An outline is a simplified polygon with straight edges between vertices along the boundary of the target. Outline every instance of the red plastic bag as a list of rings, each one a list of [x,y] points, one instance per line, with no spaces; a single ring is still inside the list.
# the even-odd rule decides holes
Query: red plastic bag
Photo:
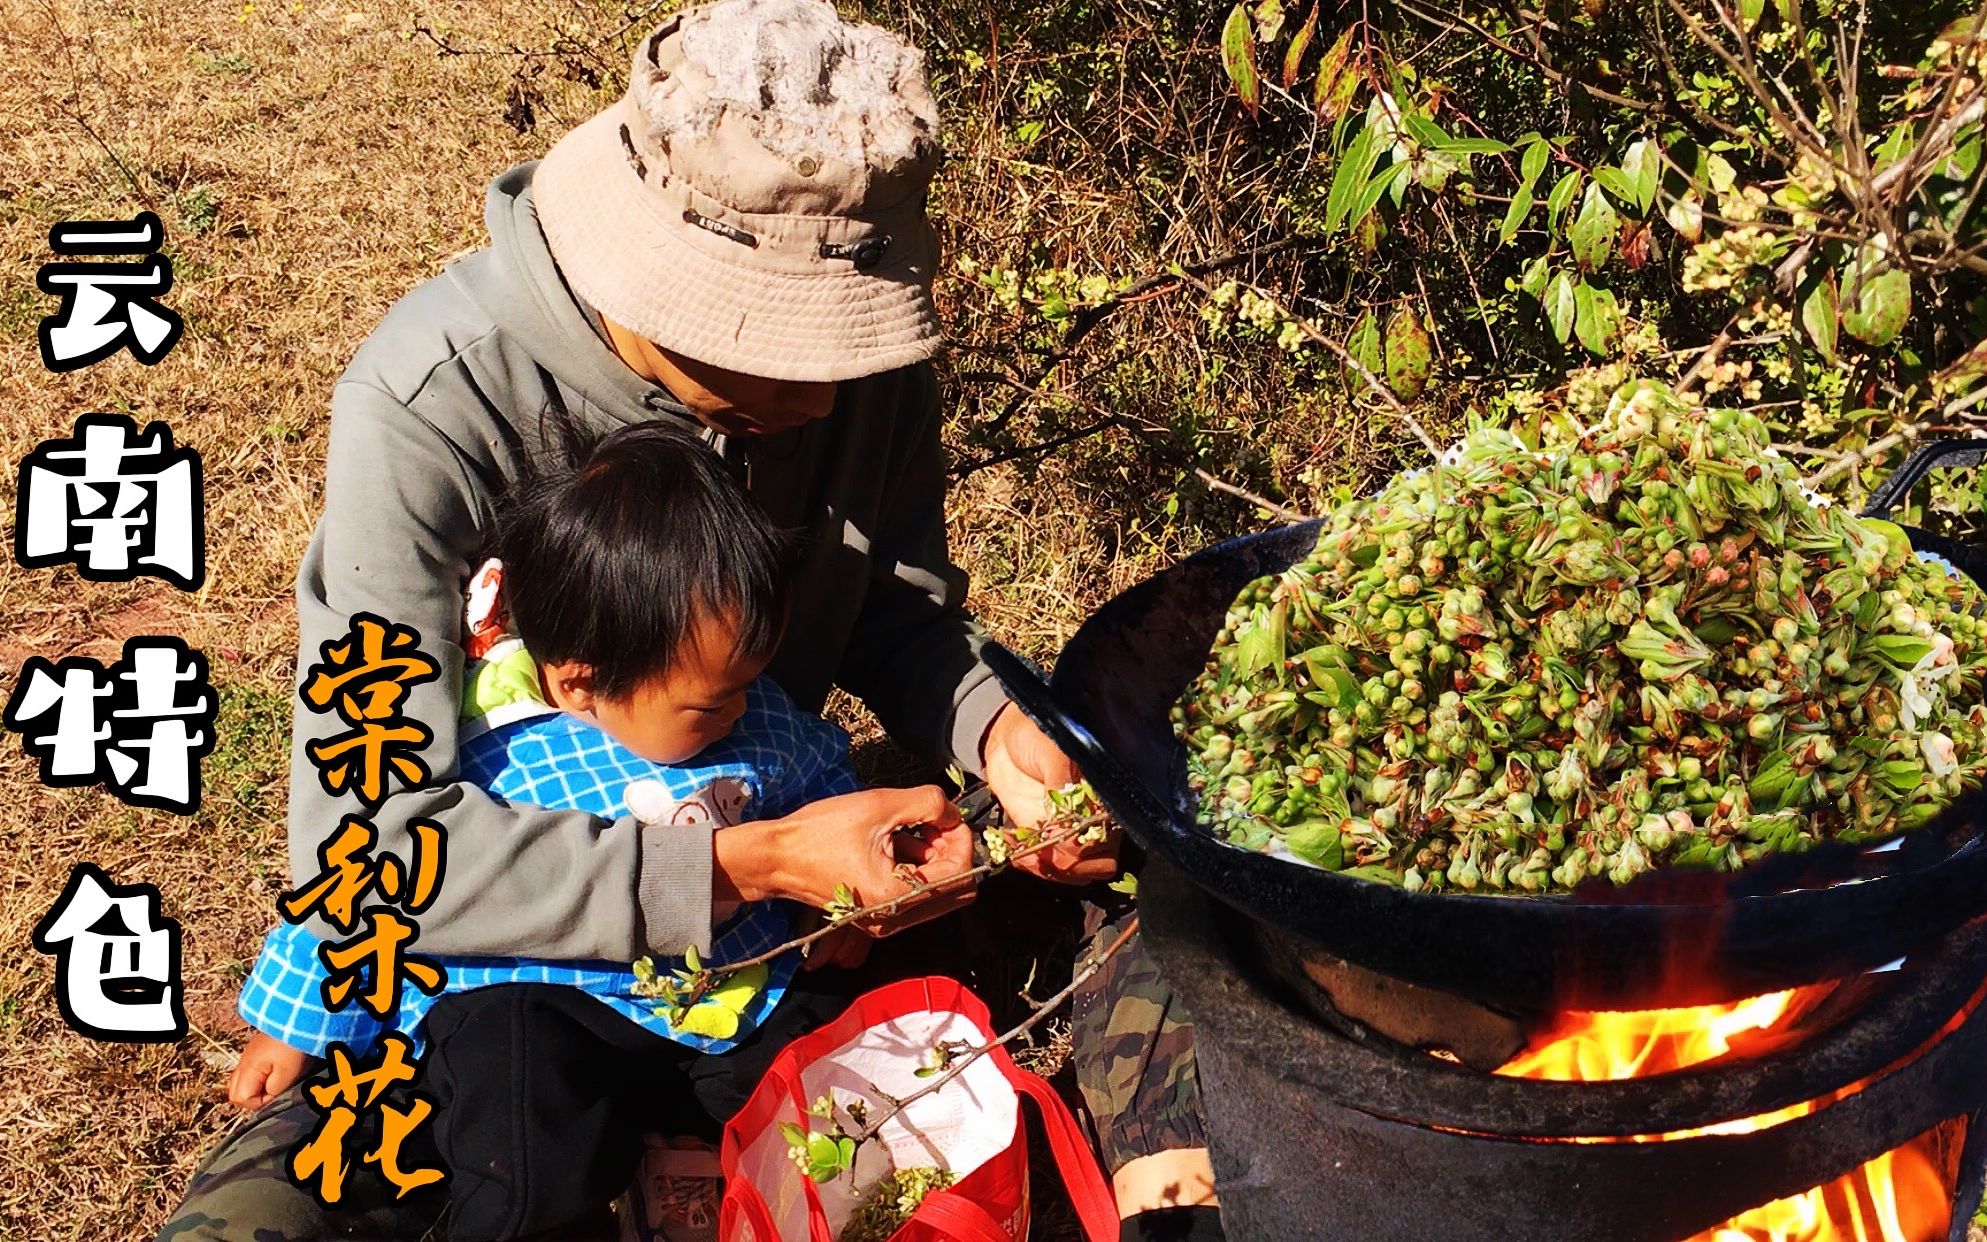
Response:
[[[746,1105],[726,1126],[720,1155],[726,1183],[718,1236],[726,1242],[832,1242],[868,1190],[895,1167],[945,1167],[958,1177],[951,1187],[928,1194],[891,1242],[1023,1242],[1029,1231],[1028,1154],[1019,1101],[1023,1096],[1036,1103],[1056,1162],[1090,1242],[1114,1242],[1120,1224],[1110,1189],[1073,1116],[1044,1080],[1013,1065],[1004,1048],[994,1048],[932,1094],[912,1102],[856,1153],[853,1172],[818,1186],[795,1165],[780,1123],[800,1123],[822,1133],[827,1123],[805,1115],[809,1102],[830,1094],[840,1103],[859,1097],[875,1114],[889,1108],[878,1092],[903,1100],[927,1083],[914,1072],[940,1042],[980,1047],[995,1037],[985,1005],[956,980],[936,977],[898,982],[863,995],[837,1020],[796,1041],[778,1056]]]

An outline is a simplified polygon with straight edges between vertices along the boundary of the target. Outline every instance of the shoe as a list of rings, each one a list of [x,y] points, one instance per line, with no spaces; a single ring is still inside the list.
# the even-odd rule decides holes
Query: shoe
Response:
[[[691,1138],[666,1139],[649,1134],[635,1180],[618,1204],[622,1242],[716,1242],[723,1181],[716,1146]]]

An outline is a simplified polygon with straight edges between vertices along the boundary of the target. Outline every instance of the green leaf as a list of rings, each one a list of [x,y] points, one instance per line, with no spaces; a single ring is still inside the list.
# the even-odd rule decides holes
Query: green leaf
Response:
[[[1282,72],[1282,85],[1286,91],[1294,86],[1301,68],[1301,63],[1314,37],[1319,17],[1319,7],[1315,1],[1305,22],[1294,36],[1285,53]]]
[[[1286,17],[1281,0],[1259,0],[1254,13],[1254,23],[1258,41],[1267,45],[1275,42],[1282,30]]]
[[[1693,633],[1708,646],[1722,646],[1744,631],[1744,627],[1727,617],[1713,616],[1693,627]]]
[[[1343,835],[1338,825],[1321,820],[1308,820],[1291,827],[1285,837],[1285,845],[1301,859],[1328,870],[1340,870],[1344,865]]]
[[[1346,114],[1365,79],[1361,73],[1349,70],[1340,74],[1320,114],[1325,121],[1335,123]]]
[[[721,1004],[703,1002],[688,1008],[680,1018],[673,1018],[673,1023],[678,1030],[715,1039],[730,1039],[736,1036],[741,1026],[740,1014]]]
[[[1373,149],[1376,144],[1371,128],[1362,127],[1347,145],[1340,157],[1327,198],[1325,232],[1329,234],[1337,232],[1343,225],[1377,155]]]
[[[1802,325],[1816,348],[1827,361],[1834,362],[1836,355],[1838,316],[1837,292],[1832,275],[1825,273],[1815,282],[1814,288],[1802,302],[1800,313]]]
[[[806,1146],[808,1161],[808,1174],[811,1180],[821,1184],[834,1179],[846,1166],[838,1143],[829,1136],[817,1134],[809,1137]]]
[[[1412,180],[1432,194],[1439,194],[1446,185],[1451,175],[1467,167],[1467,157],[1455,157],[1439,151],[1426,151],[1412,163]],[[1405,180],[1395,183],[1392,189],[1392,196],[1397,206],[1401,203],[1406,184]]]
[[[1738,11],[1742,26],[1748,29],[1757,24],[1764,11],[1765,0],[1738,0]]]
[[[685,950],[684,957],[687,968],[692,972],[700,972],[702,968],[701,958],[695,946],[690,944]]]
[[[1391,869],[1382,864],[1367,864],[1345,869],[1343,874],[1362,879],[1389,884],[1399,888],[1403,882],[1402,874]]]
[[[1281,605],[1273,609],[1258,607],[1250,623],[1237,630],[1236,637],[1237,674],[1245,679],[1264,671],[1273,671],[1281,675],[1286,654],[1286,639],[1283,609]]]
[[[1841,308],[1842,328],[1869,345],[1881,347],[1894,340],[1909,318],[1911,307],[1911,288],[1909,274],[1899,269],[1878,270],[1883,262],[1882,252],[1875,246],[1866,244],[1848,266],[1841,279],[1841,293],[1849,302]]]
[[[1376,316],[1369,310],[1357,320],[1345,344],[1346,351],[1353,359],[1376,377],[1380,376],[1384,369],[1380,329]],[[1360,391],[1364,391],[1365,383],[1352,368],[1348,367],[1345,372],[1348,384]]]
[[[1705,165],[1706,176],[1712,193],[1722,195],[1731,191],[1736,184],[1736,170],[1721,154],[1709,153],[1706,158]]]
[[[1547,279],[1550,273],[1548,256],[1541,255],[1531,261],[1523,271],[1519,284],[1520,290],[1528,294],[1536,300],[1543,302]]]
[[[1353,47],[1353,30],[1348,25],[1325,53],[1325,58],[1317,63],[1317,77],[1311,81],[1311,109],[1329,122],[1345,109],[1345,99],[1352,96],[1350,90],[1345,91],[1345,97],[1339,97],[1339,81],[1357,81],[1359,76],[1345,72],[1345,60]]]
[[[1870,638],[1867,643],[1875,652],[1899,668],[1910,670],[1933,649],[1932,641],[1909,635],[1883,634]]]
[[[1530,143],[1526,148],[1521,159],[1521,179],[1528,188],[1535,183],[1544,170],[1551,155],[1551,145],[1542,137]]]
[[[1619,311],[1615,295],[1608,289],[1592,286],[1583,281],[1576,287],[1576,332],[1582,344],[1589,352],[1599,356],[1606,356],[1619,330]]]
[[[790,1147],[803,1148],[807,1145],[809,1136],[808,1131],[801,1125],[791,1122],[781,1122],[778,1127],[780,1133]]]
[[[1510,144],[1488,138],[1465,138],[1447,138],[1433,145],[1434,149],[1446,154],[1462,156],[1483,154],[1487,155],[1502,154],[1511,150]]]
[[[1872,173],[1879,173],[1903,159],[1915,148],[1917,139],[1915,123],[1907,120],[1899,123],[1889,131],[1873,152]]]
[[[1522,225],[1534,204],[1534,198],[1531,186],[1528,181],[1518,187],[1499,227],[1498,236],[1498,246],[1508,244]]]
[[[1635,200],[1635,190],[1632,178],[1622,170],[1612,166],[1600,165],[1593,168],[1593,175],[1597,183],[1625,205],[1632,205]]]
[[[1590,185],[1585,193],[1580,211],[1568,231],[1568,239],[1576,260],[1584,271],[1597,271],[1608,262],[1619,227],[1619,216],[1598,185]]]
[[[1580,170],[1574,169],[1562,175],[1554,186],[1548,197],[1547,204],[1548,214],[1547,229],[1557,228],[1559,220],[1580,188],[1582,177]]]
[[[1257,70],[1252,26],[1246,7],[1238,2],[1230,12],[1223,29],[1221,51],[1224,71],[1236,90],[1241,101],[1253,118],[1260,108],[1260,83]]]
[[[1748,785],[1748,792],[1751,797],[1777,808],[1787,789],[1797,773],[1792,759],[1784,752],[1777,751],[1757,768]]]
[[[1395,394],[1405,400],[1413,400],[1425,389],[1431,372],[1432,344],[1430,335],[1412,309],[1402,308],[1391,316],[1386,327],[1384,342],[1386,381]]]
[[[1543,303],[1546,314],[1558,341],[1563,345],[1571,339],[1576,308],[1576,297],[1573,281],[1567,271],[1561,270],[1553,278],[1546,288]]]
[[[1314,687],[1331,697],[1335,705],[1350,710],[1358,700],[1358,682],[1348,670],[1343,649],[1329,645],[1322,645],[1305,650],[1299,657]]]
[[[1424,147],[1436,148],[1454,140],[1437,124],[1425,114],[1417,111],[1403,110],[1400,125],[1414,142]]]
[[[1136,896],[1138,891],[1137,875],[1127,872],[1107,885],[1110,890],[1129,896]]]
[[[1627,175],[1632,193],[1632,200],[1639,214],[1646,215],[1652,206],[1661,177],[1661,151],[1657,143],[1647,137],[1630,144],[1621,164],[1623,172]]]
[[[1380,198],[1408,172],[1410,165],[1406,162],[1396,162],[1383,169],[1368,182],[1355,200],[1348,218],[1348,227],[1357,226],[1377,205]]]

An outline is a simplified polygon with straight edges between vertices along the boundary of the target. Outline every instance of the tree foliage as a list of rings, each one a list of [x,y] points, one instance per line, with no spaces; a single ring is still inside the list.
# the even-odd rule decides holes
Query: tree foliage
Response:
[[[1633,374],[1656,377],[1762,414],[1785,451],[1804,454],[1825,488],[1858,493],[1920,435],[1970,430],[1987,369],[1987,260],[1977,212],[1987,11],[1954,4],[1876,8],[1849,0],[1591,0],[1532,12],[1515,3],[1415,0],[1297,8],[1278,0],[1199,8],[1094,0],[1066,10],[952,11],[944,3],[898,14],[931,50],[955,140],[940,199],[956,263],[943,290],[961,343],[951,375],[967,411],[954,436],[965,472],[989,461],[1173,479],[1193,506],[1195,466],[1313,506],[1336,484],[1363,485],[1416,454],[1395,404],[1446,436],[1472,418],[1508,421],[1584,405]]]

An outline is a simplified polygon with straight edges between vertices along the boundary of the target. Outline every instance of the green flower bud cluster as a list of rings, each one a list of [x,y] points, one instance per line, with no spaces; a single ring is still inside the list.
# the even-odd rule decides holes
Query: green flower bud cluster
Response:
[[[877,1182],[858,1206],[839,1234],[839,1242],[882,1242],[894,1235],[915,1212],[926,1196],[954,1184],[957,1176],[950,1170],[933,1167],[898,1168]]]
[[[1829,839],[1866,840],[1922,825],[1987,772],[1987,599],[1969,580],[1918,560],[1901,530],[1813,500],[1751,413],[1696,409],[1658,382],[1624,385],[1597,427],[1549,419],[1533,440],[1502,429],[1473,430],[1436,470],[1404,473],[1376,496],[1341,505],[1301,563],[1248,585],[1229,612],[1203,673],[1172,711],[1205,827],[1235,844],[1414,889],[1523,893],[1562,891],[1602,876],[1619,885],[1658,865],[1732,868]]]

